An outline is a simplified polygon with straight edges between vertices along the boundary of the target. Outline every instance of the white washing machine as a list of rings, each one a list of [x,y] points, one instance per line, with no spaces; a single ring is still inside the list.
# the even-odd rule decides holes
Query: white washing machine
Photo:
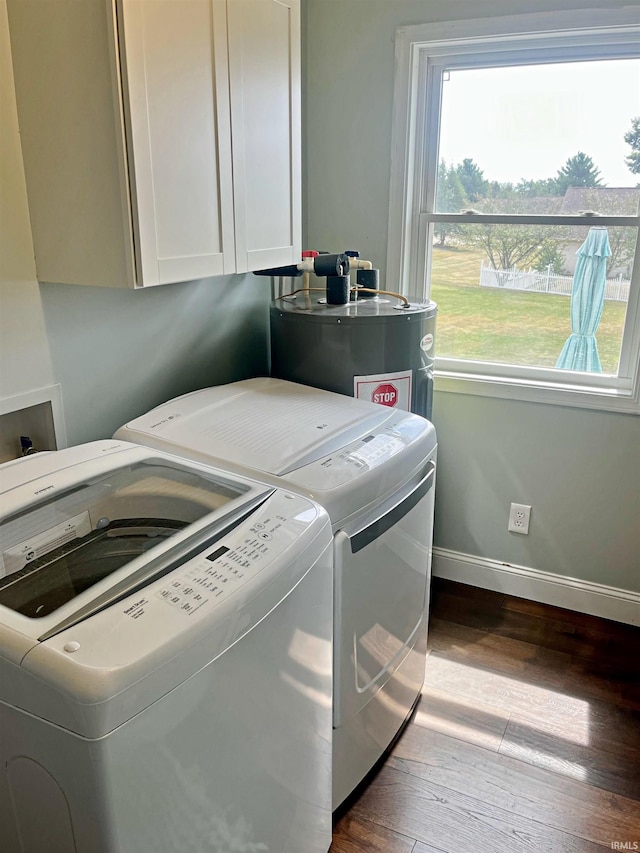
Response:
[[[334,662],[333,809],[338,808],[381,758],[412,711],[424,679],[429,598],[437,437],[433,425],[417,415],[286,381],[261,378],[201,390],[168,402],[121,428],[115,436],[203,461],[215,460],[238,471],[253,472],[275,484],[298,490],[322,504],[330,514],[334,536]]]
[[[284,853],[326,853],[331,843],[331,529],[325,510],[298,494],[124,442],[104,441],[0,465],[0,843],[3,853]]]

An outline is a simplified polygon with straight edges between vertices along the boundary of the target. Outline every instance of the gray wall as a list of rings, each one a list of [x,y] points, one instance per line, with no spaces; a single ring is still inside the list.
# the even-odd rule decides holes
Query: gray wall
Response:
[[[69,444],[74,444],[100,437],[109,437],[123,422],[170,398],[194,389],[267,373],[267,304],[270,297],[269,279],[250,276],[230,276],[190,283],[152,288],[148,291],[125,291],[68,285],[41,285],[40,293],[54,377],[61,383]]]
[[[441,548],[640,592],[640,417],[437,392],[433,414],[440,442],[435,544]],[[449,0],[308,0],[306,26],[307,169],[306,174],[305,246],[330,249],[356,248],[384,271],[386,267],[395,28],[402,25],[550,10],[574,10],[579,23],[579,9],[625,7],[626,2],[572,0]],[[533,505],[530,535],[523,536],[507,533],[508,508],[511,501]]]
[[[36,280],[22,160],[20,152],[5,3],[0,4],[0,125],[2,133],[0,163],[0,398],[7,398],[57,382],[61,387],[68,442],[72,444],[109,436],[125,420],[170,397],[204,386],[267,373],[267,304],[270,296],[269,279],[250,276],[231,276],[132,292],[89,287],[44,284],[39,286]]]

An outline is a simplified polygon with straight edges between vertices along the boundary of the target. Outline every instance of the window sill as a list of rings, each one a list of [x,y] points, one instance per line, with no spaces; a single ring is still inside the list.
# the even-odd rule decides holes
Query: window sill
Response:
[[[481,375],[437,369],[435,375],[435,391],[490,397],[536,403],[640,415],[640,382],[636,383],[635,392],[618,389],[585,387],[568,384],[552,383],[541,381]]]

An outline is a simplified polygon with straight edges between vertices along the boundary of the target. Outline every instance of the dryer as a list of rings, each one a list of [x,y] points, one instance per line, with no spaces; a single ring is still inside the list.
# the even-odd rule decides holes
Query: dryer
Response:
[[[216,461],[239,472],[254,473],[276,485],[296,490],[325,506],[333,528],[334,603],[333,808],[338,808],[382,757],[410,715],[422,690],[426,653],[437,439],[433,425],[418,415],[278,379],[258,378],[197,391],[166,403],[119,429],[115,436],[205,462]]]
[[[3,853],[173,853],[177,851],[326,853],[331,843],[331,529],[324,509],[296,493],[120,441],[102,441],[58,452],[38,454],[0,467],[0,835]]]

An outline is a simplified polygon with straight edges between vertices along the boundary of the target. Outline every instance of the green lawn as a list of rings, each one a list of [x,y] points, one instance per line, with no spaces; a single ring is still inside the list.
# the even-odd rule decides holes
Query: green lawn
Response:
[[[534,366],[553,367],[570,331],[569,311],[570,297],[551,294],[540,294],[491,288],[479,288],[478,283],[482,254],[478,252],[434,247],[431,296],[438,304],[437,355]],[[621,338],[627,304],[607,301],[596,336],[603,372],[617,374]]]

